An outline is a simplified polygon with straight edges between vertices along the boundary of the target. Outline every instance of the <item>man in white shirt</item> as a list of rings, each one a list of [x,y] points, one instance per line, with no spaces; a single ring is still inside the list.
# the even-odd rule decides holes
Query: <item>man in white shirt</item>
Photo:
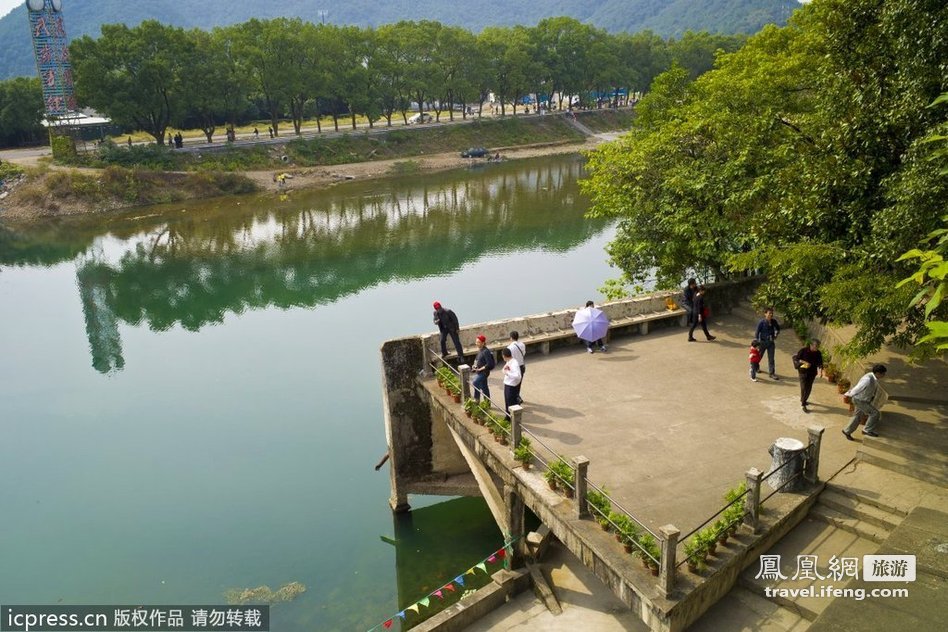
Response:
[[[511,343],[507,347],[510,351],[513,359],[518,363],[521,375],[521,381],[518,390],[518,399],[517,404],[522,404],[523,402],[519,395],[519,390],[522,386],[522,381],[525,376],[525,357],[526,349],[524,344],[519,341],[519,333],[516,331],[511,331],[510,336]]]
[[[862,414],[869,416],[862,434],[872,437],[880,436],[874,431],[881,414],[873,404],[879,387],[879,380],[888,372],[883,364],[877,364],[872,367],[871,371],[863,376],[845,395],[851,398],[855,408],[854,414],[846,428],[841,431],[849,441],[853,441],[852,435],[859,423]]]
[[[518,403],[520,386],[522,378],[519,365],[517,361],[513,359],[510,348],[504,348],[502,352],[503,358],[505,362],[503,369],[504,376],[503,380],[504,386],[505,411],[509,420],[509,407]]]

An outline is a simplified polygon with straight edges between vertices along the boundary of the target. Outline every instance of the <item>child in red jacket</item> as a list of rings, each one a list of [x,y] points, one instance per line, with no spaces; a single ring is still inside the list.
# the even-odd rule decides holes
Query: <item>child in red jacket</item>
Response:
[[[756,382],[758,381],[756,376],[760,369],[760,364],[762,356],[761,353],[761,346],[759,340],[753,340],[749,351],[750,373],[750,377],[752,381]]]

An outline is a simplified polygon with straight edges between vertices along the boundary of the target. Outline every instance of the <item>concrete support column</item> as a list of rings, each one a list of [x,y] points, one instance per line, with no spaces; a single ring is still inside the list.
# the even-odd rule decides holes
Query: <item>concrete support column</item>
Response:
[[[516,569],[524,566],[524,552],[526,548],[525,515],[525,506],[522,499],[517,493],[514,486],[505,483],[503,492],[506,516],[509,527],[509,533],[505,534],[508,539],[518,539],[512,546],[512,554],[509,560],[509,569]]]
[[[673,525],[669,524],[660,528],[659,532],[663,538],[660,564],[659,587],[665,597],[668,597],[674,590],[677,568],[676,552],[678,540],[680,535],[680,530]]]
[[[575,487],[577,507],[577,517],[583,518],[589,515],[587,503],[587,476],[589,463],[589,459],[584,456],[578,456],[573,459],[573,465],[575,469]]]
[[[550,353],[550,343],[549,341],[545,341],[540,344],[540,350],[542,355],[549,355]]]
[[[752,468],[746,472],[746,484],[748,492],[745,498],[744,523],[750,527],[753,533],[756,533],[759,521],[760,493],[761,479],[764,474],[755,468]]]
[[[459,366],[461,393],[462,402],[466,402],[471,396],[471,367],[466,364],[462,364]]]
[[[815,485],[819,480],[818,476],[821,445],[821,439],[824,432],[825,428],[821,426],[809,426],[807,430],[809,440],[808,444],[807,457],[804,472],[804,478],[810,483]]]
[[[649,322],[646,321],[639,324],[639,332],[642,336],[648,334],[649,330]]]
[[[509,411],[511,420],[511,436],[510,447],[512,455],[515,450],[516,450],[520,443],[522,435],[522,418],[523,408],[519,405],[514,405],[509,407]]]

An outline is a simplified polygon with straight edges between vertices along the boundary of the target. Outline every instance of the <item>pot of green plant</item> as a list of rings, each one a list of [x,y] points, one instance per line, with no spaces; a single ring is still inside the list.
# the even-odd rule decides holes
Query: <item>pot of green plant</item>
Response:
[[[557,480],[554,464],[556,463],[552,461],[547,464],[547,468],[543,475],[550,489],[555,491],[557,488]]]
[[[607,495],[607,491],[604,485],[601,493],[594,488],[590,488],[587,493],[587,508],[590,513],[598,518],[597,520],[603,519],[604,516],[608,516],[611,510],[611,503]],[[607,519],[604,526],[601,520],[600,524],[606,532],[609,530],[609,524]]]
[[[625,538],[625,534],[630,530],[631,524],[629,517],[622,513],[614,512],[610,512],[610,518],[612,523],[615,527],[615,537],[617,542],[622,543]]]
[[[836,383],[838,376],[838,370],[835,364],[828,362],[824,365],[824,375],[830,383]]]
[[[709,555],[715,555],[717,543],[715,535],[710,528],[706,530],[705,536],[706,545]]]
[[[597,521],[601,528],[604,532],[608,532],[611,528],[611,524],[608,518],[601,515],[597,517]]]
[[[649,568],[652,561],[648,555],[653,554],[656,546],[654,538],[649,534],[643,534],[638,539],[638,544],[640,548],[639,555],[645,568]]]
[[[723,546],[727,544],[728,535],[726,522],[722,519],[718,519],[713,526],[713,531],[716,536],[718,544]]]
[[[520,462],[524,470],[529,470],[532,463],[532,453],[530,449],[531,443],[527,437],[521,437],[520,444],[514,449],[514,459],[519,462]]]
[[[477,405],[473,398],[468,397],[464,402],[463,408],[467,417],[469,418],[473,418],[473,412]]]
[[[839,378],[837,382],[837,389],[839,394],[844,394],[849,391],[852,385],[850,380],[843,378]]]
[[[684,551],[689,571],[696,574],[699,560],[700,543],[697,538],[694,536],[684,543]]]

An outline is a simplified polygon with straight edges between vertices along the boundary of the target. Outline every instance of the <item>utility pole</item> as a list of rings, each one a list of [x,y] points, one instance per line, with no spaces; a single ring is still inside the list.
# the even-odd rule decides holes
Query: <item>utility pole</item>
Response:
[[[321,18],[321,22],[324,26],[326,22],[326,18],[328,14],[328,10],[317,10],[317,15]]]

